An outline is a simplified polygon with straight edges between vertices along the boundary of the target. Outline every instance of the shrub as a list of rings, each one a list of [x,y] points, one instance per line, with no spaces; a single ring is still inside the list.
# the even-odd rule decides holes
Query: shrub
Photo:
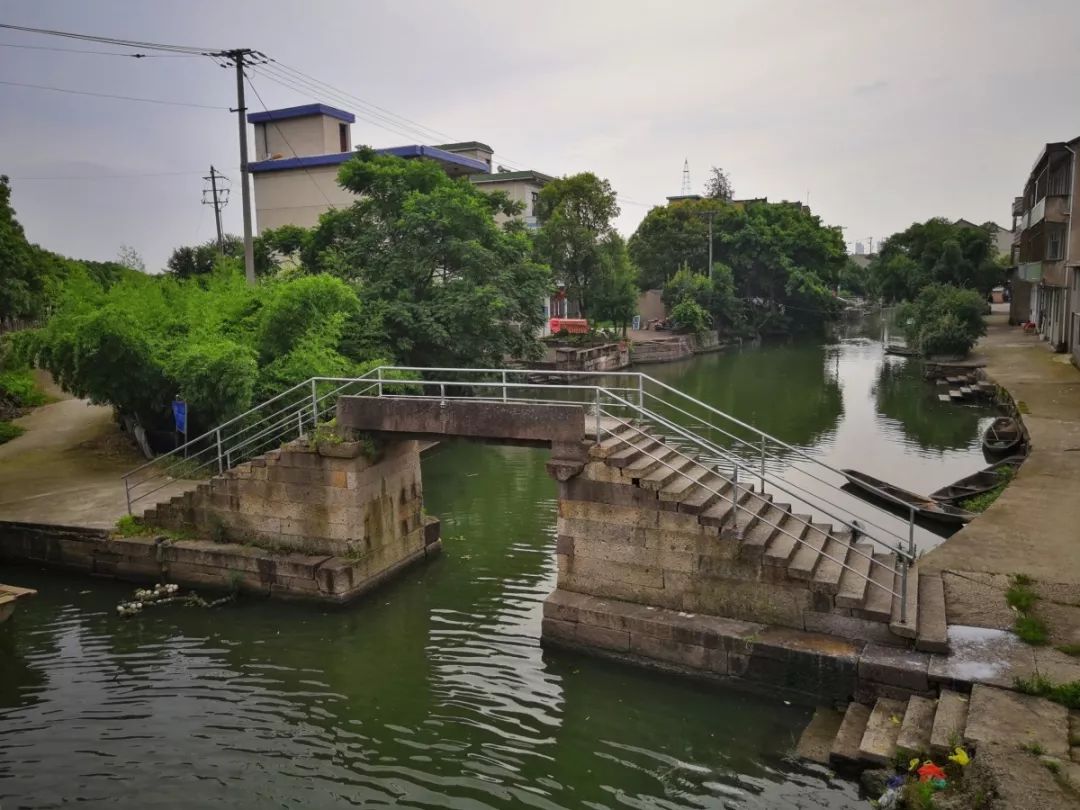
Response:
[[[694,300],[684,299],[674,307],[669,316],[679,330],[698,334],[704,332],[709,328],[712,319],[708,312]]]
[[[969,351],[979,337],[985,334],[986,330],[983,314],[985,307],[982,297],[974,290],[933,283],[924,288],[915,300],[903,306],[898,315],[908,339],[926,355],[941,354],[963,355]]]
[[[24,432],[23,428],[10,422],[0,421],[0,445],[19,436]]]

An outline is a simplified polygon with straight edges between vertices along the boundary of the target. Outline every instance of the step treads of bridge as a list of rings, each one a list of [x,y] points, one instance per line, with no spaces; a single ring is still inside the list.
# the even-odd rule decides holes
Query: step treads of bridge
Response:
[[[741,527],[744,535],[748,533],[761,521],[761,517],[767,512],[772,504],[773,498],[772,494],[762,493],[757,493],[755,496],[747,501],[747,505],[748,517],[746,521]]]
[[[700,514],[729,495],[732,485],[730,481],[718,473],[712,473],[701,480],[695,488],[679,500],[679,511],[691,514]]]
[[[867,586],[865,600],[862,607],[854,611],[855,616],[873,621],[888,622],[891,616],[893,598],[891,592],[894,586],[894,571],[896,563],[894,555],[888,553],[880,552],[873,555],[874,562],[870,570],[870,581]]]
[[[743,556],[749,559],[761,558],[769,542],[790,516],[792,508],[790,504],[780,504],[772,503],[743,535],[740,552]]]
[[[781,527],[781,530],[776,532],[767,545],[762,560],[769,565],[787,566],[800,545],[799,541],[810,528],[811,515],[801,514],[790,514]]]
[[[645,489],[654,490],[660,490],[669,484],[682,480],[685,481],[696,469],[700,469],[700,465],[695,460],[676,454],[664,464],[660,464],[656,469],[649,473],[640,477],[639,486]]]
[[[618,430],[625,427],[625,421],[610,417],[603,417],[600,422],[600,427],[601,439]],[[597,436],[595,414],[595,410],[586,414],[585,437],[595,441]]]
[[[672,464],[683,457],[676,450],[666,445],[662,445],[658,448],[649,450],[631,461],[623,468],[625,472],[633,477],[643,477],[660,468],[667,469],[662,462]]]
[[[733,496],[733,489],[728,489],[721,498],[700,514],[699,521],[704,525],[712,527],[722,528],[728,525],[733,517],[733,498],[739,505],[739,525],[743,525],[751,516],[745,507],[752,498],[753,486],[739,485],[737,494]]]
[[[671,501],[680,501],[694,492],[701,490],[709,491],[701,484],[709,482],[713,477],[720,478],[710,466],[694,465],[687,470],[685,475],[680,475],[660,489],[659,494],[660,500]]]
[[[605,463],[610,466],[622,469],[634,462],[640,460],[651,461],[648,454],[657,455],[666,448],[662,439],[657,437],[639,435],[628,444],[625,443],[605,457]]]
[[[642,437],[637,428],[631,424],[619,425],[610,431],[604,433],[601,441],[590,449],[590,454],[595,458],[606,458],[614,452],[627,447],[631,443]]]
[[[788,566],[788,575],[796,579],[810,579],[818,563],[821,559],[821,553],[824,549],[828,541],[830,526],[813,522],[803,537],[803,542],[793,555]]]
[[[830,534],[828,541],[814,571],[811,583],[812,590],[831,594],[835,594],[839,591],[840,581],[849,557],[851,531],[841,531]]]
[[[865,600],[873,553],[873,545],[869,543],[856,543],[847,560],[848,569],[844,570],[841,576],[835,602],[838,608],[861,608]]]

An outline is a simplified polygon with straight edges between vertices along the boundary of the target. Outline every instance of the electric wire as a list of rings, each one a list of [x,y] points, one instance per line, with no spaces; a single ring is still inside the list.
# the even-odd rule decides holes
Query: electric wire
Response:
[[[143,97],[138,97],[81,90],[29,83],[25,83],[5,80],[0,80],[0,84],[4,85],[50,91],[78,95],[155,104],[214,110],[230,110],[225,106],[200,104],[191,102],[185,102]]]

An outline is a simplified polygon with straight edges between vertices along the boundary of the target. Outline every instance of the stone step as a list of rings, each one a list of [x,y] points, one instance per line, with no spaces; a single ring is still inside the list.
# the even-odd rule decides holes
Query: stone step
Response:
[[[1044,755],[1059,759],[1070,760],[1068,708],[1047,699],[978,683],[972,689],[963,741],[977,749],[983,744],[1007,742],[1018,749],[1038,747]]]
[[[733,496],[732,488],[724,493],[724,497],[719,499],[711,506],[699,515],[699,519],[702,524],[711,527],[724,528],[730,524],[733,517],[733,498],[739,505],[739,525],[741,526],[751,516],[748,512],[748,503],[753,496],[754,486],[739,485],[737,493]]]
[[[676,455],[647,475],[640,477],[637,483],[640,488],[657,491],[674,482],[684,480],[700,467],[696,461],[691,458],[687,458],[682,455]]]
[[[608,455],[604,462],[610,466],[622,469],[638,459],[649,459],[648,454],[657,455],[665,446],[662,439],[650,436],[650,437],[639,437],[630,445],[625,445]]]
[[[949,650],[944,586],[941,575],[920,574],[918,588],[918,607],[916,649],[928,652],[947,654]]]
[[[917,568],[908,569],[907,583],[907,614],[905,622],[901,622],[901,601],[899,596],[894,596],[889,625],[890,632],[903,638],[915,639],[917,635],[918,617],[919,572]],[[894,592],[899,595],[903,588],[901,571],[898,570],[895,579]]]
[[[781,504],[771,503],[768,508],[761,513],[754,522],[743,534],[740,546],[740,555],[745,559],[760,559],[770,541],[790,515],[792,508],[790,504]]]
[[[811,581],[811,590],[836,595],[839,590],[841,577],[845,570],[851,546],[850,540],[851,536],[850,530],[831,534],[815,569]]]
[[[935,700],[913,695],[909,697],[907,707],[896,743],[897,751],[905,757],[928,756],[931,749],[931,736],[937,705]]]
[[[871,712],[869,707],[859,703],[852,702],[848,705],[831,747],[829,759],[831,764],[838,767],[851,766],[857,765],[860,759],[860,745],[866,729]]]
[[[811,578],[829,538],[830,526],[818,523],[812,523],[803,536],[803,541],[795,551],[788,565],[787,572],[788,576],[795,579],[806,580]]]
[[[767,545],[763,557],[763,562],[768,565],[787,567],[800,545],[798,541],[810,527],[811,516],[791,513],[781,527],[781,531],[776,531]]]
[[[874,621],[889,622],[892,614],[893,597],[891,592],[894,586],[894,577],[893,568],[895,564],[895,557],[891,554],[880,552],[873,554],[875,561],[870,570],[870,581],[867,586],[865,601],[861,608],[853,610],[853,616]]]
[[[663,445],[656,451],[651,451],[647,454],[643,453],[639,457],[634,459],[623,468],[626,473],[632,477],[643,477],[661,468],[666,469],[660,462],[665,461],[670,463],[680,457],[673,448]]]
[[[864,604],[873,553],[873,545],[869,543],[856,543],[847,559],[848,568],[842,572],[835,602],[838,608],[859,608]]]
[[[610,417],[602,417],[600,423],[601,438],[604,438],[607,434],[615,432],[625,427],[624,421]],[[585,426],[585,437],[595,442],[597,432],[596,428],[595,409],[586,413]]]
[[[666,501],[680,501],[694,492],[703,488],[700,482],[718,474],[708,465],[703,466],[695,465],[688,469],[687,475],[677,477],[659,490],[659,499]]]
[[[930,742],[931,754],[939,758],[951,752],[954,747],[963,744],[969,709],[969,696],[948,689],[941,689],[932,726]]]
[[[747,505],[748,517],[746,521],[742,526],[742,531],[744,535],[752,531],[755,526],[761,522],[762,515],[770,510],[773,500],[773,495],[765,493],[757,493],[756,496],[748,500]]]
[[[800,736],[796,749],[796,756],[824,765],[829,764],[829,757],[832,746],[842,723],[844,715],[834,709],[826,707],[818,707],[809,723]]]
[[[605,432],[601,441],[589,448],[590,456],[594,458],[605,459],[613,453],[628,446],[628,442],[632,442],[642,437],[633,425],[620,425],[609,432]]]
[[[887,698],[878,698],[871,712],[859,748],[860,755],[863,760],[874,764],[887,765],[894,762],[896,755],[898,738],[906,710],[906,702]]]
[[[699,485],[681,499],[679,503],[679,511],[691,514],[700,514],[727,495],[731,488],[731,482],[718,473],[713,473],[699,481]]]

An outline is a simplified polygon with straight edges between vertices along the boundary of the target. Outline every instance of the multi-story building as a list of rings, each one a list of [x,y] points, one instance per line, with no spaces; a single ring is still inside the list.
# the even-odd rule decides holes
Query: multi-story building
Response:
[[[1073,218],[1074,199],[1079,188],[1076,167],[1076,152],[1080,147],[1080,137],[1067,142],[1047,143],[1038,156],[1025,184],[1022,196],[1015,198],[1012,209],[1014,225],[1013,231],[1010,320],[1015,323],[1033,321],[1039,334],[1059,351],[1070,351],[1080,361],[1080,246],[1080,227]]]
[[[253,182],[256,225],[258,233],[288,224],[309,227],[316,225],[320,215],[331,209],[349,207],[356,197],[337,183],[338,168],[353,155],[351,127],[356,117],[350,112],[319,103],[252,113],[247,118],[254,127],[254,161],[248,163]],[[376,152],[409,159],[424,158],[436,161],[451,177],[467,177],[472,184],[485,193],[502,192],[523,205],[521,217],[529,228],[538,228],[535,206],[541,189],[554,178],[536,171],[508,171],[492,166],[493,148],[477,140],[433,146],[416,144],[377,149]],[[562,305],[563,298],[558,295],[544,301],[545,323]]]

